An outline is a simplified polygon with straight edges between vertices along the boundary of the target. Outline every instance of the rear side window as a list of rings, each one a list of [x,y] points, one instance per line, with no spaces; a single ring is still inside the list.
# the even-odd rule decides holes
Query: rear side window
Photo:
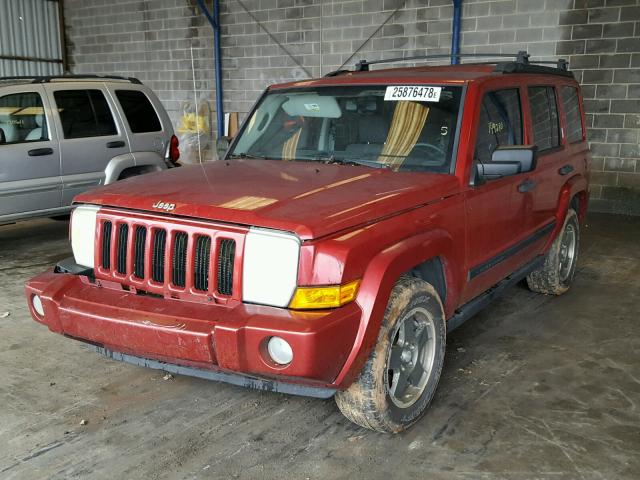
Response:
[[[7,95],[0,97],[0,144],[20,143],[49,140],[46,118],[43,107],[42,100],[39,94],[34,92],[26,92]]]
[[[486,93],[483,98],[481,106],[475,152],[475,160],[481,163],[489,163],[494,150],[499,146],[508,145],[521,145],[523,140],[521,107],[518,89],[513,88]]]
[[[155,110],[146,95],[142,91],[128,90],[117,90],[115,93],[123,110],[132,133],[138,133],[157,132],[162,130],[161,124]]]
[[[561,90],[561,99],[566,120],[565,128],[567,141],[570,143],[575,143],[583,140],[583,130],[579,102],[578,92],[576,88],[564,86]]]
[[[542,86],[540,87],[529,87],[529,101],[531,109],[533,131],[534,141],[540,151],[548,150],[556,147],[560,145],[558,113],[554,87]]]
[[[61,90],[53,93],[63,127],[64,138],[69,139],[114,135],[118,134],[112,114],[104,94],[99,90]]]

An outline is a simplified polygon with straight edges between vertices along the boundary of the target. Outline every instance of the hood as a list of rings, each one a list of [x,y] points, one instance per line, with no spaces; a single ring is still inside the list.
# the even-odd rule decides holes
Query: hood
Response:
[[[455,176],[448,175],[390,171],[386,169],[307,162],[296,162],[253,160],[231,160],[182,167],[132,178],[81,194],[73,200],[77,203],[84,203],[162,213],[215,221],[276,229],[294,232],[303,240],[317,238],[367,223],[386,216],[440,199],[457,191],[458,182]]]

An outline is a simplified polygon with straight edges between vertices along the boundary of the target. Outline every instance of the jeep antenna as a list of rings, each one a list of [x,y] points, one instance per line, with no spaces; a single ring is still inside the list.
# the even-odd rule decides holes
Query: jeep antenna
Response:
[[[201,152],[200,129],[198,101],[197,94],[195,74],[194,58],[193,51],[193,42],[190,46],[191,62],[192,69],[193,87],[194,94],[195,118],[195,126],[197,135],[198,149],[198,155],[199,163],[202,163]]]

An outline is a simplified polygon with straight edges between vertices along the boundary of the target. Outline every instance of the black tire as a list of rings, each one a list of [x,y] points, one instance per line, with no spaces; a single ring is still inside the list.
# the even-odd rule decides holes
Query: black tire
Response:
[[[580,226],[577,214],[573,208],[568,208],[563,227],[547,253],[544,264],[538,269],[530,273],[527,277],[527,283],[530,290],[547,295],[560,295],[566,292],[574,279],[578,257],[580,242]]]
[[[396,433],[408,428],[424,414],[434,395],[441,373],[446,349],[446,324],[441,300],[433,286],[422,280],[411,277],[401,277],[392,290],[376,343],[357,380],[347,389],[336,394],[335,399],[340,410],[351,421],[363,427],[381,432]],[[416,387],[409,380],[405,391],[395,393],[402,382],[401,373],[408,378],[420,376]],[[397,368],[390,368],[394,365],[402,365]],[[406,363],[409,355],[413,358]],[[410,336],[410,329],[415,337]]]

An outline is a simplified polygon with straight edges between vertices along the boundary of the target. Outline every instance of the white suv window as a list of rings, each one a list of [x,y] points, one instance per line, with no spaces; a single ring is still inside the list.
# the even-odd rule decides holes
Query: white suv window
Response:
[[[0,97],[0,137],[0,143],[10,144],[43,141],[49,140],[47,124],[41,97],[37,92],[23,92],[19,93],[11,94]]]
[[[83,138],[101,136],[117,135],[117,129],[110,109],[104,94],[99,90],[60,90],[53,93],[62,124],[65,139]]]

